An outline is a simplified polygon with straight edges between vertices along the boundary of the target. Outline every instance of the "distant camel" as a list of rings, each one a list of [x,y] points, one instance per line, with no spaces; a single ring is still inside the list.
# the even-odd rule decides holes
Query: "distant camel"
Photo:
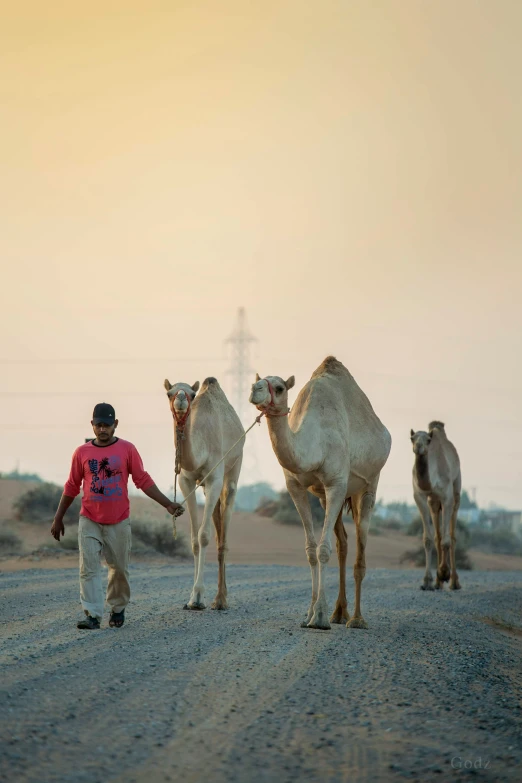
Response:
[[[421,590],[434,590],[431,569],[432,553],[434,541],[437,549],[438,561],[435,589],[441,589],[444,582],[449,580],[449,589],[460,590],[460,585],[456,568],[455,553],[457,513],[460,505],[461,479],[460,462],[455,446],[447,439],[444,423],[437,421],[429,423],[429,432],[411,430],[411,439],[415,456],[413,471],[413,494],[422,519],[424,530],[423,539],[426,557],[426,568]],[[448,563],[449,559],[451,564],[451,573]]]
[[[366,541],[380,473],[387,460],[391,446],[391,435],[375,414],[369,401],[347,369],[333,356],[326,358],[300,392],[288,417],[288,391],[295,383],[293,375],[285,382],[278,376],[269,376],[262,379],[257,375],[249,400],[266,414],[273,449],[283,469],[287,487],[303,523],[305,534],[305,547],[312,575],[312,600],[303,627],[330,629],[325,588],[325,573],[332,549],[332,532],[336,532],[340,574],[339,593],[331,622],[340,623],[347,620],[347,626],[353,628],[368,628],[361,612],[361,585],[366,572],[365,557]],[[342,518],[344,505],[351,507],[356,527],[357,553],[354,569],[355,591],[355,611],[351,620],[347,611],[346,580],[347,537]],[[315,539],[308,490],[319,498],[326,511],[322,534],[318,546]]]
[[[210,377],[205,380],[198,395],[199,381],[192,386],[184,383],[171,384],[167,379],[164,383],[176,428],[183,425],[183,435],[181,455],[180,487],[185,498],[244,433],[244,429],[235,411],[215,378]],[[193,590],[186,609],[204,609],[204,571],[206,550],[210,539],[211,517],[214,521],[218,558],[218,590],[211,608],[220,610],[228,608],[225,567],[226,561],[228,525],[232,514],[241,467],[244,441],[242,439],[204,482],[205,503],[202,522],[198,527],[198,509],[195,493],[188,497],[187,502],[191,525],[191,539],[195,570]]]

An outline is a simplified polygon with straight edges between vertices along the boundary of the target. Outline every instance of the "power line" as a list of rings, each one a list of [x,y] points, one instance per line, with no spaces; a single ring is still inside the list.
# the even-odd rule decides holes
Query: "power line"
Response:
[[[249,377],[253,372],[250,366],[250,346],[258,340],[249,331],[247,326],[245,309],[241,306],[238,310],[236,324],[231,335],[225,341],[226,345],[231,345],[232,349],[231,364],[225,374],[232,376],[232,392],[233,404],[240,419],[244,421],[246,394],[249,383]]]
[[[102,358],[96,359],[74,358],[52,359],[54,358],[38,359],[16,359],[0,358],[0,364],[5,365],[90,365],[134,364],[177,363],[218,362],[224,362],[223,357],[170,357],[144,358]]]

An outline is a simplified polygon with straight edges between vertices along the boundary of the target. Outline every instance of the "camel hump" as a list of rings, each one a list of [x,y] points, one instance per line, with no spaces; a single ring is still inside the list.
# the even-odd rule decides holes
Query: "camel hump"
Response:
[[[433,421],[429,423],[428,427],[428,431],[435,429],[441,430],[445,432],[445,425],[443,422],[437,421]]]
[[[345,376],[350,374],[346,367],[338,360],[333,356],[327,356],[323,361],[320,366],[316,369],[312,375],[312,378],[316,378],[328,374],[330,375]]]
[[[216,378],[211,376],[206,378],[203,382],[202,386],[202,390],[203,390],[209,387],[214,386],[217,388],[220,388],[219,384]]]

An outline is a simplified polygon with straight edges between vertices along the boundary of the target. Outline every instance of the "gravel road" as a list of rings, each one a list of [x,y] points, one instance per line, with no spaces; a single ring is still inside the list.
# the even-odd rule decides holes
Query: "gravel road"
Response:
[[[522,780],[521,632],[505,628],[511,623],[520,628],[522,601],[521,575],[509,572],[463,573],[461,592],[422,593],[420,571],[369,570],[363,586],[363,612],[370,626],[365,632],[334,625],[329,633],[299,627],[308,605],[310,585],[308,568],[277,566],[228,566],[227,578],[231,609],[223,613],[182,611],[192,583],[192,565],[132,565],[133,599],[123,628],[80,632],[75,627],[78,603],[77,574],[72,570],[26,571],[0,575],[1,615],[0,780],[37,783],[152,783],[160,781],[231,783],[303,781],[456,781],[481,778],[497,782]],[[218,579],[215,566],[208,566],[207,587],[210,597]],[[334,607],[336,572],[329,569],[329,601]]]

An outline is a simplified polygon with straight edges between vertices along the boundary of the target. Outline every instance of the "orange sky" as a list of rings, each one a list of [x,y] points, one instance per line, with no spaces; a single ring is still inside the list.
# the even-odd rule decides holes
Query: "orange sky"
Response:
[[[522,434],[518,406],[522,393],[521,269],[522,5],[518,0],[364,0],[152,2],[71,4],[18,2],[4,12],[0,38],[0,230],[2,349],[0,471],[15,465],[63,482],[73,448],[88,434],[92,405],[103,398],[113,402],[121,421],[120,435],[135,441],[158,484],[168,488],[173,465],[171,424],[162,379],[193,381],[214,373],[227,387],[225,340],[239,306],[246,306],[251,329],[259,338],[254,367],[262,374],[295,374],[298,389],[328,352],[335,354],[350,368],[392,433],[395,445],[379,486],[385,499],[411,499],[409,430],[441,417],[461,454],[464,486],[476,487],[478,500],[522,508]],[[281,487],[283,479],[263,426],[252,438],[244,480],[266,479]]]

